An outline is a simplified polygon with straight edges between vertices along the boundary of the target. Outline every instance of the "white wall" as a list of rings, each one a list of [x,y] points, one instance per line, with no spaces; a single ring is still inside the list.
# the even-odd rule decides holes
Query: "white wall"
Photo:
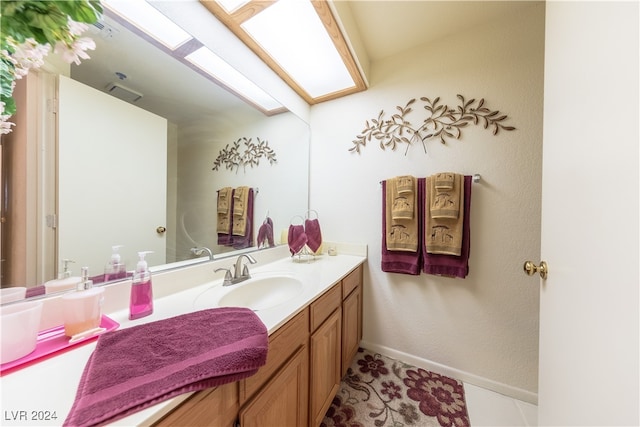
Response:
[[[542,2],[519,14],[504,17],[500,20],[372,64],[370,89],[366,92],[313,106],[311,112],[312,141],[310,207],[318,210],[325,240],[365,243],[369,245],[369,259],[365,276],[364,343],[381,351],[526,400],[535,401],[537,388],[538,324],[538,280],[527,277],[522,271],[523,260],[539,258],[544,34],[544,6]],[[472,201],[470,274],[465,280],[424,275],[416,276],[383,273],[380,268],[381,236],[381,181],[403,173],[423,177],[441,171],[482,174],[482,182],[473,186]],[[364,129],[365,121],[375,118],[382,109],[387,117],[412,98],[440,96],[443,102],[456,107],[456,93],[471,98],[485,98],[487,107],[509,114],[508,124],[517,127],[516,131],[493,134],[479,126],[465,127],[461,138],[444,145],[435,140],[428,142],[426,155],[421,145],[412,146],[405,156],[404,146],[394,151],[383,151],[372,141],[359,155],[348,151],[357,135]],[[410,117],[414,124],[426,118],[420,103]]]

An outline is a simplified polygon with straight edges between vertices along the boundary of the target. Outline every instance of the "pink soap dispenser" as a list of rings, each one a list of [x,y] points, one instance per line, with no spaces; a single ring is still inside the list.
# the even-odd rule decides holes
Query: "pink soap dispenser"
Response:
[[[132,320],[147,316],[153,313],[153,299],[151,273],[148,268],[148,265],[145,259],[146,254],[153,252],[151,251],[138,252],[139,259],[133,277],[130,300],[130,312],[129,319]]]

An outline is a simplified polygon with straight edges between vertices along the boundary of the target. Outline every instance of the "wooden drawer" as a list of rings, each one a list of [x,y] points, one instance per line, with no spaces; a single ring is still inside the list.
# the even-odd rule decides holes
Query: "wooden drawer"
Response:
[[[340,282],[336,284],[310,305],[311,328],[311,332],[315,331],[335,310],[341,306],[342,296],[341,284]]]
[[[342,281],[342,287],[343,291],[342,298],[344,299],[357,287],[362,283],[362,275],[363,269],[362,265],[360,265],[345,277]]]
[[[267,361],[265,365],[259,369],[257,373],[250,377],[240,381],[239,390],[239,396],[241,406],[256,393],[287,360],[302,346],[308,344],[309,328],[309,310],[305,309],[297,315],[269,337],[269,347],[267,355]]]

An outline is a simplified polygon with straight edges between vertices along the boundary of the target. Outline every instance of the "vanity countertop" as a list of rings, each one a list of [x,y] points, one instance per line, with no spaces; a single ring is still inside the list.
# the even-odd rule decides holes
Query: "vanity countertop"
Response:
[[[94,341],[20,370],[9,373],[0,378],[2,426],[41,426],[62,425],[73,403],[77,387],[85,365],[96,345]],[[348,273],[366,260],[366,247],[349,246],[350,251],[340,251],[338,256],[321,255],[311,262],[295,262],[282,250],[283,257],[264,264],[259,263],[251,266],[251,274],[256,278],[262,274],[285,273],[294,275],[304,282],[304,289],[293,298],[275,307],[256,312],[271,334]],[[232,287],[223,287],[221,273],[211,274],[211,281],[154,298],[154,311],[152,315],[132,321],[128,319],[128,308],[105,312],[108,316],[120,324],[121,329],[215,306],[215,301]],[[125,426],[148,425],[158,420],[176,406],[188,398],[189,394],[184,394],[156,405],[117,421],[113,425]],[[236,258],[211,263],[228,267]],[[178,273],[171,280],[182,281]],[[156,283],[154,275],[154,296],[156,291]],[[131,286],[128,282],[126,291]],[[210,298],[211,306],[207,306]]]

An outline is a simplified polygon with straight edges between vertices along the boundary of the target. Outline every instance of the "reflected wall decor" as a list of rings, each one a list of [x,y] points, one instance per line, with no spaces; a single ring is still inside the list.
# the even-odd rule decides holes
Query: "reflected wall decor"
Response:
[[[244,169],[248,165],[252,167],[259,166],[260,158],[266,158],[272,166],[277,161],[275,151],[269,147],[268,141],[257,138],[257,143],[253,143],[252,138],[241,137],[230,146],[228,144],[220,152],[214,163],[212,170],[217,171],[224,165],[226,169],[231,170],[235,168],[236,172],[242,165]],[[241,143],[243,143],[243,147],[241,152]]]

